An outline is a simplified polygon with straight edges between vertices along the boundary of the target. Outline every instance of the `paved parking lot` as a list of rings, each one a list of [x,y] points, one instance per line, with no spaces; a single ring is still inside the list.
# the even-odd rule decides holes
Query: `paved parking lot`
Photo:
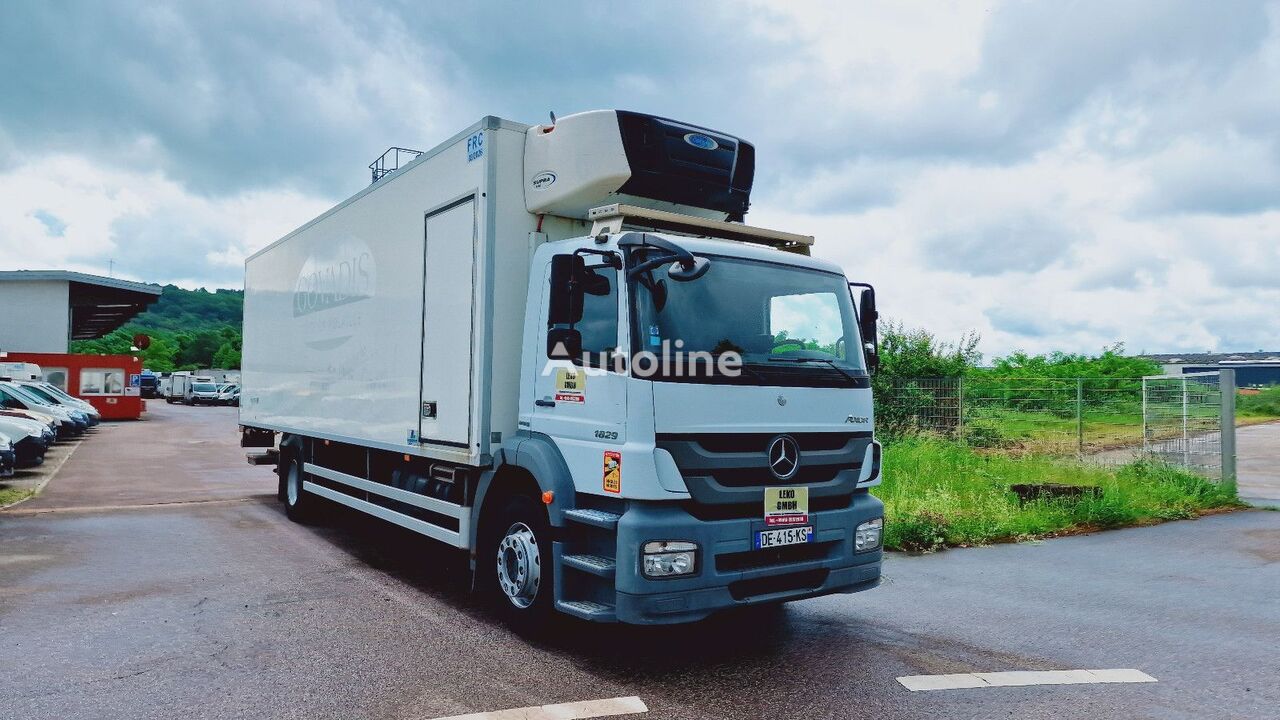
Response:
[[[177,717],[435,718],[549,704],[635,697],[615,708],[648,708],[642,718],[1275,718],[1280,696],[1280,513],[1256,511],[1055,541],[888,558],[885,585],[869,593],[814,599],[775,609],[728,614],[694,626],[651,629],[558,623],[533,642],[512,635],[469,595],[458,571],[462,558],[417,538],[336,509],[314,528],[288,523],[274,497],[274,476],[267,468],[247,466],[236,443],[235,409],[170,406],[153,402],[147,421],[111,425],[76,450],[41,497],[0,515],[0,718]],[[1137,669],[1158,682],[1000,687],[910,692],[896,678],[921,675],[1076,669]],[[584,717],[606,706],[588,705],[528,717]]]

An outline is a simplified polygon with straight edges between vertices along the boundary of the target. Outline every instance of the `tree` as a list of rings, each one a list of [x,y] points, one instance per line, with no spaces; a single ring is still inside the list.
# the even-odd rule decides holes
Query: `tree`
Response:
[[[212,358],[212,367],[224,369],[240,369],[241,354],[240,351],[234,348],[232,344],[230,342],[222,344]]]

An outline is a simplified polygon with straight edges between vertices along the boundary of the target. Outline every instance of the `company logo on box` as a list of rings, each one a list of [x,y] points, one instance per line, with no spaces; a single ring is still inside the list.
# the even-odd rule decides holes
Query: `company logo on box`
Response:
[[[376,265],[368,246],[360,240],[349,240],[331,253],[315,254],[309,257],[302,267],[296,283],[293,304],[293,313],[296,318],[373,297],[376,289]]]

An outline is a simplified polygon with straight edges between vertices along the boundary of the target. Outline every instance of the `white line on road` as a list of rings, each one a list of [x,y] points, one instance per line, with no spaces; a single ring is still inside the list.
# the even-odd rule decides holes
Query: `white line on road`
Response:
[[[1158,682],[1155,678],[1135,669],[1098,669],[1092,670],[1026,671],[904,676],[896,679],[909,691],[920,691],[1046,685],[1113,683],[1143,683]]]
[[[647,713],[648,708],[639,697],[632,696],[600,700],[595,700],[536,706],[439,718],[436,720],[584,720],[595,718],[642,713]]]

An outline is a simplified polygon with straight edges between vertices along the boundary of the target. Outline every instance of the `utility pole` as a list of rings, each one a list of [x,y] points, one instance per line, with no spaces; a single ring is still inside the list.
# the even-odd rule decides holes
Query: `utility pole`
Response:
[[[109,262],[108,277],[113,277],[114,259],[110,257]]]

